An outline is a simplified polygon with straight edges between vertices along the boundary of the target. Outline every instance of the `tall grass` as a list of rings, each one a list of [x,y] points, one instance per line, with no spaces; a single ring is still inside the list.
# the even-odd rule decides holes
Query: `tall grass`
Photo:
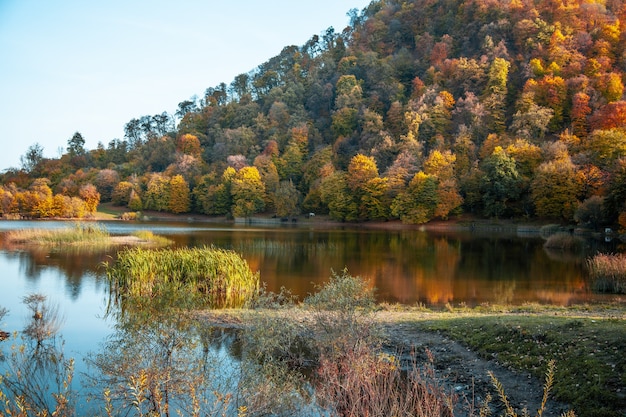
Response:
[[[587,260],[587,265],[590,275],[593,290],[599,292],[621,294],[626,293],[626,254],[599,254]]]
[[[30,244],[60,248],[66,250],[92,250],[107,249],[114,246],[137,244],[153,246],[167,246],[173,242],[165,237],[155,235],[150,230],[141,230],[131,233],[132,237],[126,236],[114,236],[109,233],[104,226],[96,224],[77,224],[73,227],[68,227],[57,229],[24,229],[11,231],[7,233],[5,239],[8,243],[21,245]]]
[[[259,285],[259,274],[252,272],[246,261],[235,252],[209,247],[196,248],[158,249],[132,248],[119,253],[115,264],[107,267],[107,274],[112,284],[119,295],[138,298],[154,298],[164,296],[174,292],[186,294],[191,298],[198,297],[213,307],[240,307],[257,292]]]
[[[106,244],[110,237],[110,235],[104,227],[92,224],[80,225],[58,229],[25,229],[10,231],[6,234],[6,240],[11,243],[19,244],[30,243],[59,246],[61,245],[78,243],[87,244]]]

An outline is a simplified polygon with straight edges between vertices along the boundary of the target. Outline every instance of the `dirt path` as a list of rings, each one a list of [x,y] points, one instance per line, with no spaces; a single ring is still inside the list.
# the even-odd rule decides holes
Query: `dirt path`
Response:
[[[426,350],[431,352],[436,372],[445,385],[448,391],[459,397],[455,417],[471,415],[472,405],[477,416],[478,410],[489,392],[493,398],[490,403],[493,416],[503,415],[505,411],[488,374],[490,370],[502,384],[510,403],[519,415],[523,415],[522,409],[526,408],[531,416],[535,416],[542,403],[544,381],[541,381],[527,373],[520,373],[499,365],[495,359],[485,359],[461,344],[437,332],[419,330],[407,323],[388,322],[378,317],[385,331],[391,349],[399,349],[404,352],[416,352],[419,358],[427,360]],[[559,416],[571,408],[550,398],[543,415],[548,416]],[[409,361],[408,355],[404,360]]]

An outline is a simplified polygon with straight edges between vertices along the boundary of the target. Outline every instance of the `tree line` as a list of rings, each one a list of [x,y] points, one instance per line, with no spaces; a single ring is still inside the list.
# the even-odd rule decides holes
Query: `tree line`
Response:
[[[340,33],[331,28],[300,46],[289,46],[251,72],[236,76],[229,85],[222,83],[180,103],[175,115],[162,114],[134,118],[125,125],[125,137],[86,151],[80,132],[68,140],[67,152],[58,159],[43,159],[40,145],[32,145],[22,159],[22,168],[9,170],[2,175],[4,195],[28,191],[38,181],[47,181],[54,194],[79,199],[81,187],[91,184],[104,200],[132,209],[247,217],[260,212],[288,218],[302,212],[326,213],[337,220],[358,221],[399,219],[407,223],[421,223],[462,213],[499,218],[539,218],[594,225],[619,223],[626,227],[626,102],[624,96],[626,57],[626,8],[622,0],[376,0],[363,10],[350,10],[351,24]],[[2,205],[3,214],[27,211],[21,205]]]

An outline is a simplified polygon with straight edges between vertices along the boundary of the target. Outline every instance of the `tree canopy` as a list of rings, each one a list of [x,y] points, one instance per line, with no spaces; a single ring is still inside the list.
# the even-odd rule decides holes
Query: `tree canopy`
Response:
[[[624,97],[626,38],[621,22],[626,21],[626,6],[623,0],[596,2],[590,0],[511,2],[463,0],[374,0],[364,10],[351,12],[351,25],[340,33],[331,28],[300,46],[289,46],[252,70],[179,102],[175,115],[161,114],[133,117],[124,127],[125,136],[91,150],[84,149],[85,139],[76,131],[67,142],[67,152],[56,159],[43,158],[41,145],[33,144],[22,158],[22,169],[9,169],[0,176],[3,215],[40,216],[70,212],[71,201],[83,201],[87,213],[93,209],[94,196],[90,184],[104,201],[151,210],[248,217],[258,212],[288,217],[302,211],[324,213],[342,221],[393,220],[420,223],[464,212],[490,217],[524,216],[576,221],[578,206],[604,207],[606,221],[616,221],[626,208],[619,200],[626,147],[626,101]],[[40,180],[52,191],[49,197]]]

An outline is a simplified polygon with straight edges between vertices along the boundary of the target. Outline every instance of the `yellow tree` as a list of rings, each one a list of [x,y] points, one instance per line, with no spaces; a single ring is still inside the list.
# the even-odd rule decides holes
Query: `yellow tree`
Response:
[[[189,211],[190,207],[190,194],[189,185],[181,175],[176,175],[169,181],[169,210],[173,213],[185,213]]]
[[[369,219],[371,214],[380,219],[382,212],[376,207],[381,207],[382,199],[386,192],[386,183],[382,183],[374,180],[379,179],[378,169],[375,161],[373,157],[369,157],[362,154],[357,154],[350,161],[346,178],[346,182],[352,194],[352,196],[358,208],[358,217],[362,219]]]
[[[570,158],[568,154],[558,156],[555,160],[543,163],[538,168],[531,186],[531,197],[536,209],[536,214],[542,217],[560,219],[571,221],[578,204],[577,197],[581,188],[581,178]]]
[[[244,167],[237,171],[232,181],[231,190],[233,201],[232,213],[234,217],[242,217],[246,218],[263,210],[265,206],[265,186],[261,179],[260,173],[256,167]]]
[[[100,202],[100,195],[96,188],[93,184],[84,184],[79,190],[79,195],[81,199],[85,202],[85,208],[87,212],[91,214],[95,213]]]

